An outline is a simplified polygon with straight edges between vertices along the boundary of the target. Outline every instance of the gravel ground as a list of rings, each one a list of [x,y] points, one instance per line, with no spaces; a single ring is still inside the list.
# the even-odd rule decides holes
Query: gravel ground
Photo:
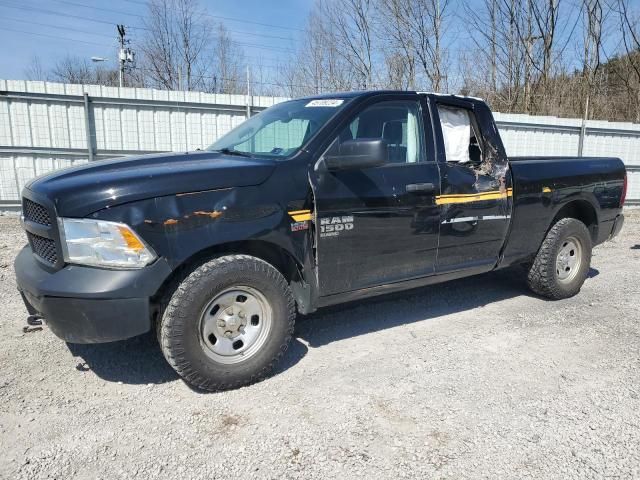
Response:
[[[619,238],[595,249],[590,276],[578,297],[553,303],[531,295],[516,272],[499,272],[324,311],[299,320],[292,346],[277,375],[257,385],[219,394],[205,394],[191,390],[167,365],[150,335],[108,345],[68,346],[46,329],[23,334],[26,314],[15,288],[12,261],[25,240],[15,217],[0,217],[0,477],[13,479],[250,478],[559,478],[640,478],[640,322],[640,211],[627,212],[627,223]]]

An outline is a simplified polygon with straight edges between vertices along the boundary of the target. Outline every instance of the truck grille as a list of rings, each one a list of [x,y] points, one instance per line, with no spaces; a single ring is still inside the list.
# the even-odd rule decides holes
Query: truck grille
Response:
[[[48,212],[45,207],[26,198],[23,198],[23,214],[25,219],[41,225],[47,226],[51,226],[51,221],[50,216]]]
[[[49,263],[55,265],[58,259],[55,241],[29,232],[26,232],[33,252],[40,257]]]
[[[23,222],[23,226],[26,232],[31,249],[34,255],[45,263],[57,269],[62,268],[64,263],[61,252],[61,247],[58,239],[59,235],[55,209],[48,204],[48,200],[38,201],[33,200],[30,194],[24,196],[22,200]]]

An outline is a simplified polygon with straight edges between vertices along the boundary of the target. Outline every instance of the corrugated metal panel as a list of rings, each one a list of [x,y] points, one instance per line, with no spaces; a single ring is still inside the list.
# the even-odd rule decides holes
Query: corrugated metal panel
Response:
[[[75,85],[15,80],[0,80],[0,90],[10,95],[0,95],[0,201],[18,201],[20,188],[30,179],[46,172],[89,160],[83,95],[85,91],[91,98],[89,118],[91,140],[95,159],[141,152],[192,150],[205,147],[242,122],[246,116],[247,96],[84,85]],[[578,119],[564,119],[553,117],[495,113],[508,155],[577,155],[582,121]],[[619,156],[628,166],[640,166],[640,124],[588,121],[583,148],[584,156]],[[640,202],[640,171],[629,171],[629,199]],[[250,99],[254,112],[285,100],[285,98],[255,96]],[[273,136],[283,145],[292,140],[274,129]]]
[[[632,167],[627,170],[628,186],[628,190],[626,204],[631,205],[640,205],[640,197],[637,192],[640,192],[640,167]]]

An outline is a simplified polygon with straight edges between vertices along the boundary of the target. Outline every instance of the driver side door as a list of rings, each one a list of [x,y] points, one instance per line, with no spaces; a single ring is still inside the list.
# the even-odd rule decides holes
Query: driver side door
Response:
[[[316,206],[316,240],[320,294],[324,296],[377,286],[429,275],[434,272],[438,242],[440,214],[434,199],[439,190],[439,170],[433,156],[427,152],[425,134],[425,122],[430,120],[424,114],[424,101],[414,94],[401,94],[371,100],[344,122],[311,173],[311,180]],[[334,170],[329,170],[322,158],[338,153],[342,142],[360,139],[382,139],[388,148],[388,160],[386,164],[374,167]]]

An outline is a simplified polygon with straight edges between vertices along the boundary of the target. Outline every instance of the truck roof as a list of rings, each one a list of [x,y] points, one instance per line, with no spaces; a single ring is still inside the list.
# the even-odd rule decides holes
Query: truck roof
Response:
[[[365,97],[382,94],[407,94],[405,93],[421,94],[431,96],[445,97],[463,99],[476,102],[484,102],[484,100],[477,97],[454,94],[409,90],[403,90],[383,89],[381,90],[371,90],[325,93],[300,97],[300,99],[306,99],[310,100],[317,99],[330,99],[341,98],[343,99],[361,97]]]

